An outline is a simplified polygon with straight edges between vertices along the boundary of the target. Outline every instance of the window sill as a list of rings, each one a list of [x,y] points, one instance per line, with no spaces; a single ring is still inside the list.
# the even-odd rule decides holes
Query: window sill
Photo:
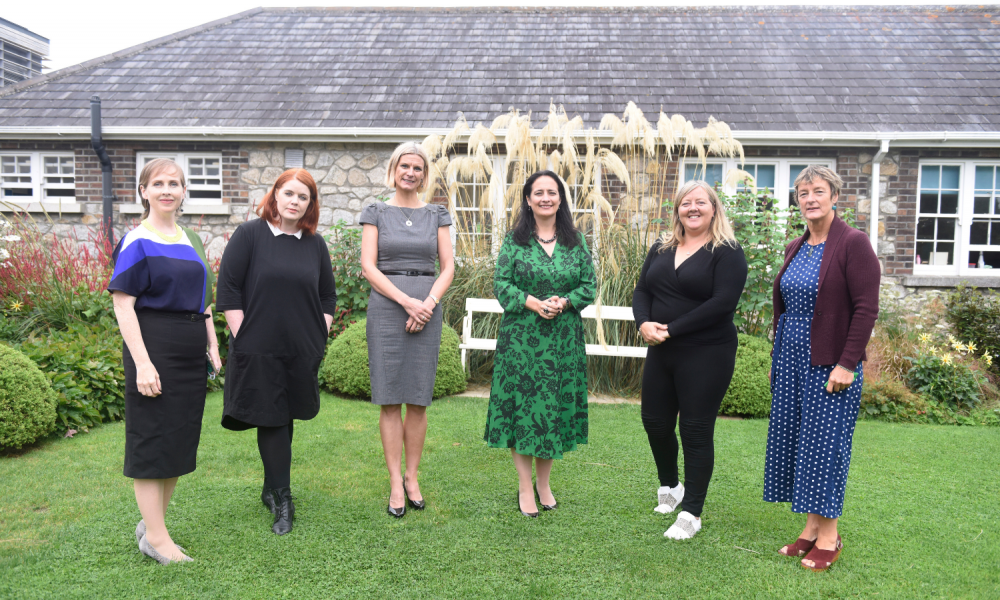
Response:
[[[984,273],[982,274],[956,276],[930,275],[904,276],[902,283],[905,287],[955,287],[962,283],[972,286],[983,288],[1000,288],[1000,272],[993,274],[992,271],[997,271],[983,269]]]
[[[231,214],[230,204],[212,205],[207,205],[191,204],[185,203],[182,209],[184,214],[191,215],[191,214],[206,215],[223,215],[227,216]],[[118,207],[119,214],[142,214],[144,208],[139,204],[123,204]]]
[[[33,213],[78,214],[83,212],[83,206],[74,200],[60,203],[44,202],[22,202],[0,201],[0,212],[26,212]]]

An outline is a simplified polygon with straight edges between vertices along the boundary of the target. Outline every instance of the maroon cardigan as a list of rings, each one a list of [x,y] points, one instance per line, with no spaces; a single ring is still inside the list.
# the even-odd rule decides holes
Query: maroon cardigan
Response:
[[[870,338],[878,313],[880,274],[880,264],[867,236],[835,216],[830,228],[820,267],[818,294],[811,326],[811,365],[838,365],[853,371],[859,360],[866,360],[865,348]],[[777,323],[785,308],[780,289],[780,280],[791,261],[810,235],[807,229],[804,235],[790,242],[786,248],[784,263],[773,285],[773,331],[777,331]]]

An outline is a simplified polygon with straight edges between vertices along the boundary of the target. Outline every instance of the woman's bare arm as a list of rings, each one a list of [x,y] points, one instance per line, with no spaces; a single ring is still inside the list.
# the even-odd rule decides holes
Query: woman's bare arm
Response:
[[[137,373],[136,382],[139,392],[147,396],[158,396],[162,390],[158,374],[150,359],[142,338],[140,328],[134,306],[137,298],[120,291],[113,291],[113,304],[120,331],[136,366]]]

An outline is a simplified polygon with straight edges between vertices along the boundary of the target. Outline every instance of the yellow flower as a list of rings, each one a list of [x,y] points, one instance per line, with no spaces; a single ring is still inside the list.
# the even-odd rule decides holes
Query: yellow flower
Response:
[[[956,341],[956,338],[952,335],[949,334],[948,337],[949,341],[953,343],[957,342]]]
[[[952,358],[950,354],[946,353],[941,358],[942,364],[951,364],[952,362]]]
[[[930,353],[935,356],[937,355],[938,351],[938,349],[937,348],[932,346],[930,349]]]
[[[927,343],[929,342],[931,338],[930,334],[924,333],[926,334],[921,334],[919,337],[921,343]]]
[[[974,342],[970,342],[966,344],[966,348],[968,352],[973,353],[975,352],[977,348]]]
[[[23,306],[22,302],[17,301],[13,301],[10,306],[10,310],[15,312],[19,312]]]
[[[960,351],[964,347],[962,343],[958,341],[953,338],[950,338],[951,342],[951,346],[955,349]]]

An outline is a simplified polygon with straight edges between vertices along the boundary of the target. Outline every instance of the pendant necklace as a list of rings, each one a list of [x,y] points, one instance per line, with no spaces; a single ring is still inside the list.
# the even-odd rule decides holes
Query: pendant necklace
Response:
[[[408,227],[412,226],[412,216],[416,209],[416,208],[411,209],[410,215],[408,217],[403,210],[403,208],[397,205],[396,207],[399,209],[406,219],[405,223]]]
[[[814,245],[806,243],[809,247],[807,251],[807,256],[811,256],[813,251],[813,248],[821,244],[825,243],[826,239],[825,237],[823,240]]]
[[[554,233],[552,237],[548,239],[544,239],[536,233],[535,236],[538,241],[542,244],[547,244],[556,241],[557,237],[557,233]]]

